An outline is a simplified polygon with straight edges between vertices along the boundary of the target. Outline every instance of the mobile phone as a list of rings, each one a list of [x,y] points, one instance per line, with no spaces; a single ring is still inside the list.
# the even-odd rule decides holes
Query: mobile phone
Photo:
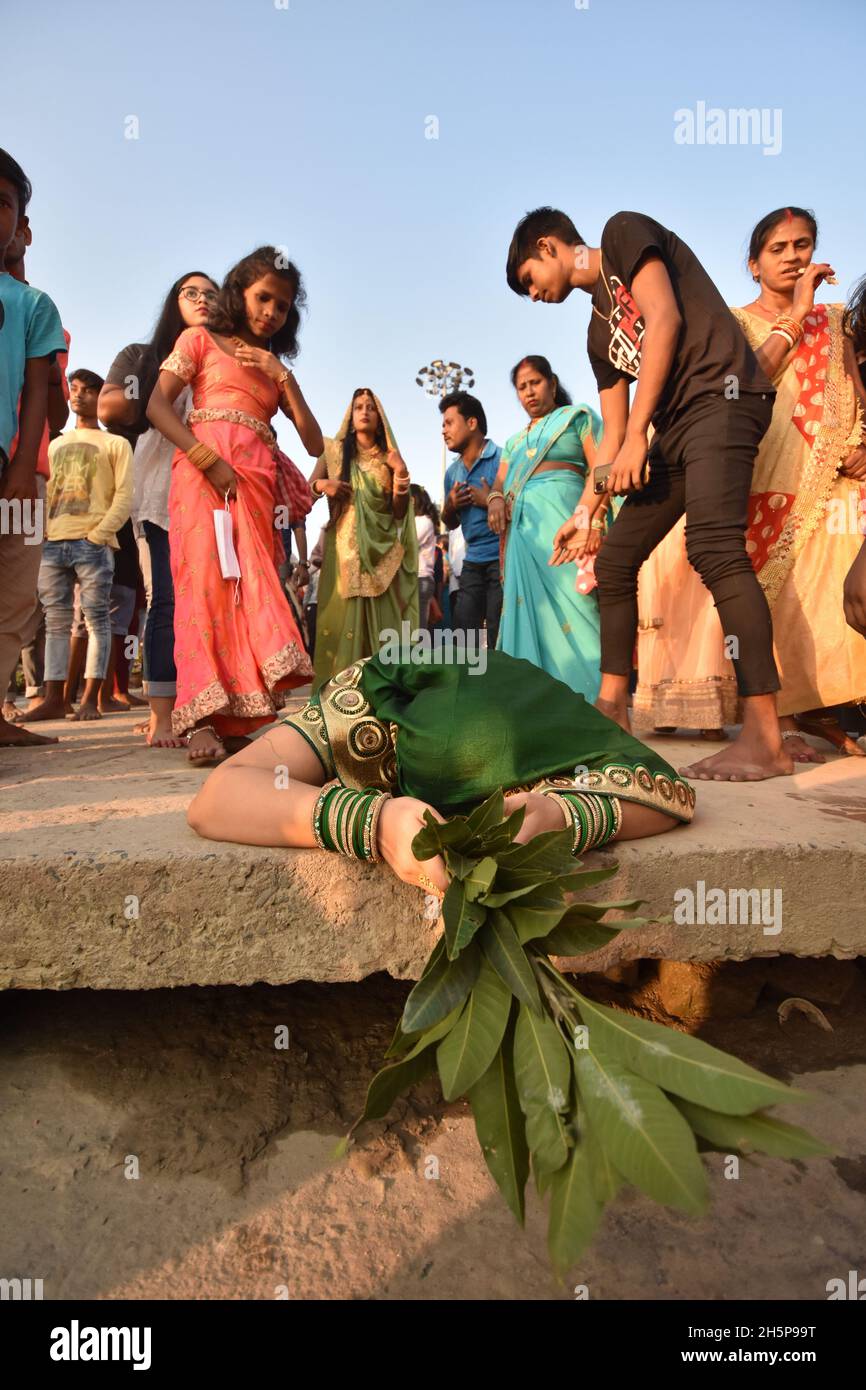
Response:
[[[613,464],[608,464],[594,470],[594,494],[602,494],[607,491],[606,482],[610,474]],[[648,459],[644,466],[641,477],[642,484],[646,485],[650,478],[650,464]]]

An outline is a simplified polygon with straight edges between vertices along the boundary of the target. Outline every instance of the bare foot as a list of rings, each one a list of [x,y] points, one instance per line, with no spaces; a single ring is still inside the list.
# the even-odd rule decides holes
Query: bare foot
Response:
[[[595,703],[595,708],[608,717],[626,732],[631,734],[631,728],[627,704],[625,700],[614,702],[599,697]]]
[[[213,765],[224,760],[228,755],[222,742],[212,728],[194,729],[187,742],[189,760],[196,765]]]
[[[17,724],[10,723],[0,717],[0,747],[39,746],[59,743],[58,737],[40,735]]]
[[[4,701],[2,707],[2,718],[8,722],[14,722],[15,718],[19,711],[16,705],[10,701]]]
[[[58,720],[64,718],[66,708],[62,699],[52,700],[46,699],[26,711],[16,711],[15,723],[19,723],[26,718],[27,723],[48,720]]]
[[[807,763],[822,764],[826,761],[826,757],[804,740],[800,735],[793,737],[789,737],[784,740],[786,750],[796,763]]]
[[[157,721],[149,725],[141,726],[146,735],[146,741],[149,747],[156,748],[180,748],[184,746],[184,741],[179,737],[173,734],[170,722],[167,724]]]
[[[775,753],[756,741],[745,741],[741,736],[730,746],[693,764],[679,769],[681,775],[693,780],[709,780],[738,782],[763,780],[778,776],[791,775],[794,770],[793,761],[783,746]]]
[[[127,712],[130,706],[121,702],[111,697],[106,698],[100,698],[98,705],[99,712],[102,714],[114,712]]]
[[[78,721],[82,722],[101,719],[102,714],[97,705],[89,703],[81,703],[77,711],[66,715],[67,720]]]
[[[119,693],[114,697],[127,709],[147,707],[149,703],[147,699],[141,698],[129,692],[124,693]]]
[[[152,726],[152,720],[135,725],[132,730],[132,733],[136,735],[147,735]]]

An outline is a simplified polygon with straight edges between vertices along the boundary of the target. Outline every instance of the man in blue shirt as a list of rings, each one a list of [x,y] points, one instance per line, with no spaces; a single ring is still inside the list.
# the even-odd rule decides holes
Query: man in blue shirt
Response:
[[[440,404],[443,437],[447,448],[461,456],[448,466],[445,476],[445,500],[442,516],[449,530],[461,527],[466,545],[466,550],[460,582],[455,626],[465,630],[480,629],[486,620],[488,649],[494,649],[497,641],[502,605],[502,593],[499,564],[499,539],[488,526],[487,500],[499,467],[501,449],[486,437],[487,421],[481,402],[463,390],[444,396]]]
[[[5,271],[6,254],[16,240],[26,237],[28,226],[26,210],[31,192],[30,183],[17,161],[0,148],[0,505],[0,693],[5,694],[22,645],[22,637],[36,610],[41,535],[27,534],[26,517],[42,519],[36,472],[39,450],[47,419],[50,372],[56,355],[68,348],[57,310],[51,298]],[[41,746],[58,741],[9,722],[0,715],[0,746]]]

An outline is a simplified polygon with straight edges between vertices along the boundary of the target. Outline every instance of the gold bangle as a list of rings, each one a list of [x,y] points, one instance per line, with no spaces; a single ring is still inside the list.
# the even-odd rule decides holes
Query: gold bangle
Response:
[[[487,494],[487,500],[488,506],[491,501],[499,499],[505,501],[505,496],[502,491],[493,489]]]
[[[203,442],[199,442],[187,452],[187,458],[193,465],[201,471],[205,471],[219,461],[219,455],[211,448]]]

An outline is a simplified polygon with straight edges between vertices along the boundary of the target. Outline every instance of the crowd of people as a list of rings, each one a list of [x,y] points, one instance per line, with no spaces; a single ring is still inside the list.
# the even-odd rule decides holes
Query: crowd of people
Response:
[[[806,208],[778,208],[754,226],[747,263],[757,289],[750,303],[729,309],[694,252],[674,233],[643,213],[621,212],[607,221],[598,247],[588,247],[565,212],[542,207],[520,221],[507,252],[507,285],[532,301],[561,305],[576,288],[592,297],[587,347],[599,404],[574,403],[547,358],[530,353],[511,369],[516,408],[527,421],[497,446],[479,398],[457,390],[439,401],[443,439],[452,453],[441,510],[411,477],[383,403],[370,386],[356,388],[334,437],[325,438],[294,372],[305,293],[301,272],[278,248],[262,246],[236,263],[221,283],[198,269],[172,282],[149,340],[123,346],[106,372],[67,368],[71,339],[50,296],[26,283],[29,180],[12,156],[0,150],[0,681],[5,692],[0,747],[57,742],[30,726],[63,717],[85,721],[134,704],[129,672],[140,646],[147,719],[136,732],[152,747],[185,748],[193,763],[224,763],[257,801],[220,796],[216,774],[195,801],[190,820],[204,834],[256,843],[314,843],[375,859],[381,798],[408,804],[381,819],[383,855],[409,881],[421,881],[405,846],[426,794],[437,812],[469,803],[493,784],[510,786],[511,804],[527,805],[527,834],[566,820],[583,850],[622,835],[654,833],[690,816],[695,798],[685,778],[742,781],[775,776],[822,757],[805,732],[857,757],[866,689],[866,279],[845,305],[815,302],[834,267],[815,258],[818,224]],[[408,630],[478,635],[489,653],[486,679],[453,667],[395,674],[379,656],[383,632]],[[665,734],[694,728],[723,747],[678,773],[631,735],[631,720]],[[277,756],[295,768],[296,823],[287,828],[261,777]],[[279,411],[292,423],[313,465],[302,471],[279,449],[272,422]],[[328,517],[308,558],[306,518],[324,497]],[[535,742],[515,739],[516,710],[535,708]],[[292,691],[313,686],[303,711],[283,714]],[[566,774],[577,762],[592,781],[578,793]],[[441,889],[445,867],[433,862],[426,881]],[[17,706],[20,659],[26,707]],[[41,506],[41,531],[26,521]]]

